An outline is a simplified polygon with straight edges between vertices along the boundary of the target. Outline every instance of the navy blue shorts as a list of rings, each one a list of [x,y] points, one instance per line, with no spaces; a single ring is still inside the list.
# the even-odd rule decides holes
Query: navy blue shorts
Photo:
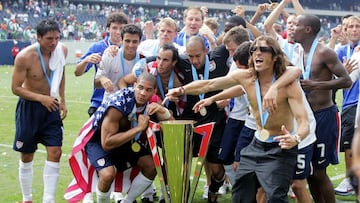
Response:
[[[240,162],[241,150],[250,144],[254,137],[256,130],[246,127],[248,126],[243,126],[243,127],[240,133],[240,137],[238,138],[235,155],[235,161]]]
[[[338,156],[339,146],[338,147],[339,142],[340,126],[340,116],[337,108],[335,105],[328,108],[320,110],[321,111],[313,112],[316,120],[316,135],[317,139],[314,145],[314,151],[312,161],[312,166],[316,169],[322,169],[326,168],[330,164],[339,164]]]
[[[138,142],[140,146],[140,152],[134,152],[131,148],[132,143],[130,141],[121,146],[109,151],[104,151],[100,143],[100,136],[99,131],[96,131],[93,137],[87,144],[85,148],[86,153],[91,164],[98,171],[109,166],[115,166],[119,171],[123,171],[132,166],[136,166],[139,158],[146,155],[151,155],[151,151],[142,144],[143,143]]]
[[[355,123],[355,119],[356,115],[357,105],[354,105],[343,110],[341,114],[341,134],[340,151],[344,152],[347,149],[351,149],[352,140],[355,132],[355,127],[354,129]]]
[[[51,112],[48,111],[47,108],[40,103],[19,98],[16,109],[16,130],[15,137],[13,145],[13,149],[20,152],[27,153],[34,153],[37,149],[37,144],[40,143],[46,146],[62,146],[63,134],[63,124],[60,115],[59,110]]]
[[[234,162],[236,145],[240,136],[241,131],[244,125],[244,121],[229,118],[227,123],[225,127],[224,133],[221,141],[220,148],[219,159],[223,160],[225,165],[228,165],[233,163]]]
[[[300,180],[308,178],[308,177],[311,173],[311,160],[313,155],[313,151],[314,149],[313,144],[312,144],[300,149],[298,149],[298,151],[297,160],[294,174],[293,179]]]

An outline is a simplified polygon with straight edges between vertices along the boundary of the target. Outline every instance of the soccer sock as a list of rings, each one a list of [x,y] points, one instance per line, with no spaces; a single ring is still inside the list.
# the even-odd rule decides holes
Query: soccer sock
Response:
[[[225,182],[226,175],[224,174],[222,178],[220,179],[222,180],[218,180],[214,178],[216,177],[211,176],[211,182],[209,186],[209,192],[216,193],[223,184],[224,180]]]
[[[33,161],[26,163],[25,163],[20,160],[19,161],[19,180],[22,193],[23,197],[23,201],[32,201],[32,188],[33,170]]]
[[[45,162],[43,174],[44,191],[43,198],[43,202],[49,203],[53,203],[55,200],[55,195],[58,182],[60,165],[59,162],[55,162],[49,161],[46,160]]]
[[[96,193],[97,203],[106,203],[110,202],[110,195],[111,191],[110,190],[107,192],[101,192],[98,187],[97,185],[96,189]]]
[[[155,188],[154,190],[154,184],[152,184],[142,193],[141,197],[143,198],[147,198],[151,201],[153,201],[153,196]]]
[[[143,192],[152,184],[153,180],[151,180],[146,177],[140,172],[139,173],[132,182],[128,192],[126,196],[125,197],[125,202],[133,202],[136,198],[136,197],[140,196],[142,192]]]

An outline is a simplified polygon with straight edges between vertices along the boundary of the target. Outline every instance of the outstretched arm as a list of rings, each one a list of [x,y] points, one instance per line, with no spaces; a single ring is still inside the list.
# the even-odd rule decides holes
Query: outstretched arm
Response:
[[[276,80],[274,84],[271,85],[269,89],[264,96],[263,101],[263,111],[268,110],[270,114],[275,112],[277,109],[276,96],[277,98],[278,89],[288,85],[297,79],[298,79],[302,72],[300,68],[293,66],[288,66],[286,70],[282,76]]]
[[[201,100],[194,105],[193,109],[195,112],[195,113],[197,112],[203,107],[211,105],[212,103],[217,101],[224,100],[232,98],[243,95],[245,93],[242,86],[240,85],[236,85],[217,94],[205,99]]]

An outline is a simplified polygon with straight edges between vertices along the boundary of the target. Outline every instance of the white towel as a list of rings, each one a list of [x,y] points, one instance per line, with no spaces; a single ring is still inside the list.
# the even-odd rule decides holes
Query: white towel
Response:
[[[66,63],[65,55],[63,51],[62,45],[63,44],[59,42],[57,45],[57,46],[53,52],[51,54],[49,62],[49,67],[51,71],[54,71],[51,86],[50,91],[50,95],[55,98],[57,98],[59,95],[59,89],[60,83],[62,79],[64,66]]]

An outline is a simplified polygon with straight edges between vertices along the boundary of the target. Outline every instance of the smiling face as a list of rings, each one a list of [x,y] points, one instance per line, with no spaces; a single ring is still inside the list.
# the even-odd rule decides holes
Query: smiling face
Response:
[[[123,28],[124,24],[112,22],[108,28],[107,27],[108,34],[109,32],[110,41],[111,43],[116,45],[120,45],[122,40],[121,36],[121,32]]]
[[[126,33],[123,36],[123,42],[122,42],[124,49],[124,53],[125,57],[127,60],[131,60],[135,57],[137,49],[140,43],[140,39],[138,34],[134,34]]]
[[[267,44],[265,40],[258,40],[255,44],[250,47],[250,52],[255,70],[258,72],[262,72],[268,70],[272,70],[274,66],[276,59],[274,56],[274,50]]]

